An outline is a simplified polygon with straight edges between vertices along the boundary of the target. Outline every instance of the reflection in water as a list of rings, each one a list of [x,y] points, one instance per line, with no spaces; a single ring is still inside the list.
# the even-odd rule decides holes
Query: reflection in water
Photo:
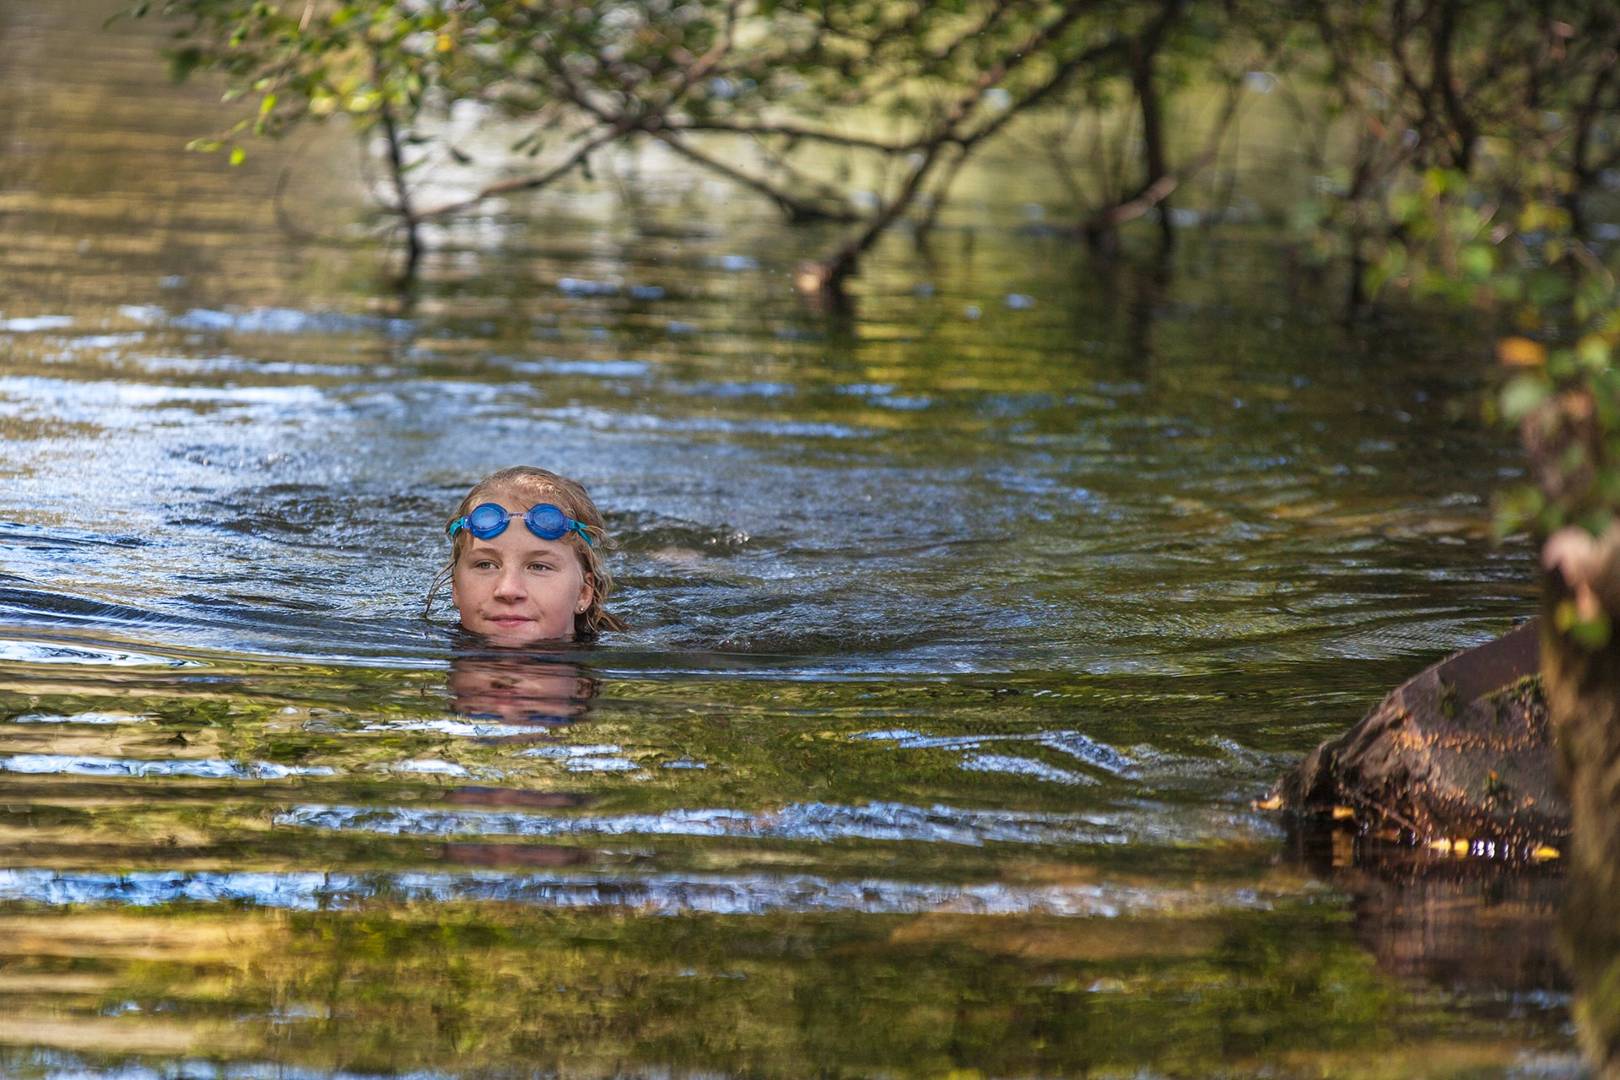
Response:
[[[1286,844],[1292,858],[1348,896],[1356,935],[1384,971],[1475,998],[1489,1007],[1494,999],[1505,1010],[1547,1012],[1549,1024],[1562,1023],[1568,1004],[1569,980],[1562,963],[1555,927],[1565,892],[1562,865],[1505,865],[1490,859],[1455,856],[1363,835],[1352,829],[1308,823],[1291,831]]]
[[[458,651],[451,656],[448,683],[454,713],[474,723],[490,722],[521,727],[562,725],[583,719],[599,687],[596,679],[585,674],[578,664],[545,656],[519,653]]]

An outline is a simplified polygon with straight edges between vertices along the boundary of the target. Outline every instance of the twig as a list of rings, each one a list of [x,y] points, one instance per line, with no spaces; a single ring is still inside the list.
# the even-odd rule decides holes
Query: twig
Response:
[[[858,217],[847,210],[817,205],[800,199],[760,178],[753,176],[691,146],[669,129],[657,128],[647,132],[677,153],[740,185],[755,191],[772,200],[793,222],[820,220],[853,221]]]
[[[489,184],[470,196],[421,210],[415,216],[421,221],[452,215],[466,210],[492,197],[545,187],[559,179],[580,165],[592,153],[601,147],[621,137],[626,132],[616,127],[611,127],[582,143],[564,160],[546,171],[533,176],[514,178]]]

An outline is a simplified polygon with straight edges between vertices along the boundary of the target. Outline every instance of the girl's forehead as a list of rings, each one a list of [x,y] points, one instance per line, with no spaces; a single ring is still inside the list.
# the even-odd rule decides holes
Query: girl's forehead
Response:
[[[552,503],[560,506],[560,493],[550,488],[537,488],[527,490],[503,489],[492,492],[477,500],[475,505],[487,502],[494,502],[510,512],[523,513],[534,506],[543,503]]]
[[[500,535],[486,539],[475,539],[466,549],[467,553],[472,554],[482,551],[490,551],[502,554],[558,554],[571,550],[563,540],[548,540],[534,535],[520,522],[513,522]]]

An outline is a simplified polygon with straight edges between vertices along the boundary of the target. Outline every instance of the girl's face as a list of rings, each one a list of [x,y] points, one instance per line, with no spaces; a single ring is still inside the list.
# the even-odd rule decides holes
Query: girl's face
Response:
[[[524,645],[547,640],[573,640],[575,615],[587,609],[593,597],[579,558],[566,539],[552,541],[536,536],[524,525],[521,516],[528,508],[511,499],[496,500],[515,516],[503,533],[488,539],[470,538],[470,542],[457,559],[452,574],[452,596],[464,629],[487,636],[502,645]]]

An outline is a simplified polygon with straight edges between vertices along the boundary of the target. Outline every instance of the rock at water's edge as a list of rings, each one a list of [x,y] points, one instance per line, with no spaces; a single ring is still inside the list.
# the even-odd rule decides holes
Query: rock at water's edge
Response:
[[[1539,674],[1539,621],[1533,620],[1505,636],[1435,664],[1396,689],[1346,734],[1322,744],[1280,782],[1274,794],[1284,808],[1301,813],[1330,813],[1347,806],[1360,826],[1396,829],[1413,840],[1456,839],[1491,841],[1512,847],[1560,842],[1569,832],[1569,809],[1560,789]]]

